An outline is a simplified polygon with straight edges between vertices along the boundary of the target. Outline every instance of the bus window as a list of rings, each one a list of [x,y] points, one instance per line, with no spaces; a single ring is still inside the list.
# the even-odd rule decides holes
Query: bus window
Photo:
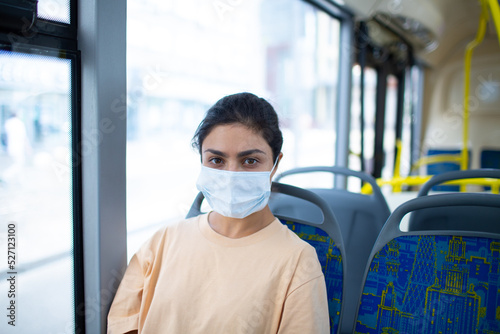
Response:
[[[384,165],[382,169],[382,178],[391,178],[394,173],[394,168],[396,149],[395,151],[396,141],[396,127],[397,105],[397,99],[398,79],[393,75],[387,75],[387,82],[385,112],[384,141],[383,145],[384,151]]]
[[[81,134],[80,85],[80,54],[77,49],[76,22],[76,0],[29,0],[25,1],[0,1],[0,114],[0,243],[4,248],[0,260],[0,288],[3,292],[0,298],[4,314],[0,327],[0,333],[20,332],[69,333],[83,332],[85,318],[83,284],[81,161],[83,143]]]
[[[263,97],[272,103],[279,114],[284,137],[282,171],[300,166],[333,165],[335,153],[335,134],[334,130],[339,50],[339,21],[308,3],[299,0],[287,1],[282,0],[241,2],[227,1],[201,2],[192,0],[146,1],[128,0],[127,74],[128,79],[127,206],[128,252],[129,259],[144,240],[166,222],[184,217],[197,192],[195,184],[200,168],[199,154],[190,147],[190,141],[206,110],[221,97],[237,92],[248,91]],[[325,185],[325,180],[318,180],[319,185]]]
[[[0,283],[2,305],[15,305],[13,323],[19,332],[62,332],[75,327],[74,310],[74,243],[73,239],[74,193],[72,165],[72,121],[74,113],[72,101],[73,85],[71,80],[76,60],[6,51],[0,51],[0,220],[1,224],[0,239],[5,247],[0,266],[3,277]],[[7,333],[12,326],[5,317],[0,326],[0,332]],[[7,244],[10,251],[7,259]],[[13,291],[13,295],[6,292]]]
[[[38,17],[43,19],[55,21],[70,24],[70,0],[38,0]]]
[[[361,66],[355,65],[352,71],[352,89],[351,120],[350,140],[349,142],[350,148],[349,163],[348,168],[355,170],[362,170],[370,174],[373,169],[374,146],[375,134],[375,118],[376,96],[377,74],[376,70],[370,67],[366,67],[364,71],[364,82],[361,83]],[[348,188],[352,190],[360,190],[361,184],[350,184],[357,181],[352,178],[348,178]],[[364,95],[363,106],[364,110],[364,121],[362,126],[361,121],[361,85],[363,83]],[[363,141],[363,150],[360,149]],[[363,164],[361,160],[363,156]]]
[[[420,67],[415,65],[407,69],[405,77],[405,98],[402,123],[401,136],[401,153],[399,174],[402,176],[407,176],[418,171],[412,170],[412,166],[418,159],[418,153],[420,150],[420,128],[421,112],[420,108],[421,100],[421,87],[420,83],[423,74]]]

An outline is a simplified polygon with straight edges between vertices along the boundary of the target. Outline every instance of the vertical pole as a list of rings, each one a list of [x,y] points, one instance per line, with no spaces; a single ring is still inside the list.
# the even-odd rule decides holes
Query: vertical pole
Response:
[[[84,255],[85,305],[77,305],[77,312],[85,312],[87,333],[105,333],[107,313],[126,264],[126,176],[125,172],[126,128],[126,106],[123,98],[126,94],[126,1],[116,0],[87,0],[78,2],[78,41],[81,52],[82,77],[82,145],[83,209],[83,241]]]

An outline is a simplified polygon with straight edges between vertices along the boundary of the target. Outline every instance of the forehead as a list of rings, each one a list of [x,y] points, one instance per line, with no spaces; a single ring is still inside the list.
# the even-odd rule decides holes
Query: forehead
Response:
[[[261,134],[246,126],[241,124],[229,124],[225,125],[219,125],[213,128],[203,141],[202,146],[202,152],[207,149],[214,149],[229,153],[232,152],[239,152],[252,149],[259,149],[267,153],[271,154],[272,152],[271,148]]]

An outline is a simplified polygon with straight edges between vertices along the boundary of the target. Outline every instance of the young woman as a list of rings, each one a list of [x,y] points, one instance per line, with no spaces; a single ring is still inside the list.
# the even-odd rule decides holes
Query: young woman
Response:
[[[200,150],[202,166],[197,185],[214,211],[166,227],[158,231],[132,258],[115,297],[108,316],[108,333],[173,333],[177,334],[268,333],[329,333],[329,318],[324,277],[314,249],[299,238],[273,216],[267,204],[270,193],[271,180],[281,159],[282,134],[279,128],[277,114],[268,102],[250,93],[242,93],[224,97],[208,110],[193,139],[193,145]]]

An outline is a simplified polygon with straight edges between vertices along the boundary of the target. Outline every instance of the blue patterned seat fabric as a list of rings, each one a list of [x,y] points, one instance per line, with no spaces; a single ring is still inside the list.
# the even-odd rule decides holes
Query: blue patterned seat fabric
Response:
[[[376,254],[371,263],[364,288],[354,333],[500,333],[500,240],[480,237],[473,237],[441,235],[412,235],[397,237],[389,242]]]
[[[313,226],[281,220],[281,222],[285,224],[301,238],[313,246],[316,250],[325,277],[327,289],[330,318],[331,333],[337,333],[339,324],[342,301],[343,277],[343,270],[341,253],[327,233],[319,228]]]

